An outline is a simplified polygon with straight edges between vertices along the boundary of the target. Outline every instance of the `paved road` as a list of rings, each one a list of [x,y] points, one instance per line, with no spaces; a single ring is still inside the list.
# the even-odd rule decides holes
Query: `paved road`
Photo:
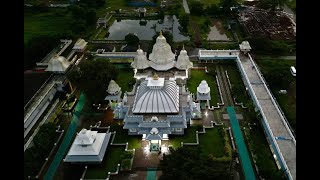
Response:
[[[185,13],[190,14],[190,12],[187,1],[185,0],[183,0],[183,6],[185,10]]]

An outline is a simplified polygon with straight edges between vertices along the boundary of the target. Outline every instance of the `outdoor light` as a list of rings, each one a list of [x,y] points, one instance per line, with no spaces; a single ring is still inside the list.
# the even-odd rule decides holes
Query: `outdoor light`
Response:
[[[208,116],[208,112],[206,110],[205,115],[206,116]]]

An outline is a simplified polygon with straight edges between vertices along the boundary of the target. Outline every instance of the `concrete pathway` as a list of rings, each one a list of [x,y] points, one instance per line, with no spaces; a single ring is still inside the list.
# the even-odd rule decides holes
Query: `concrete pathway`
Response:
[[[183,0],[183,6],[185,10],[186,15],[187,14],[190,14],[190,12],[187,1],[185,0]]]

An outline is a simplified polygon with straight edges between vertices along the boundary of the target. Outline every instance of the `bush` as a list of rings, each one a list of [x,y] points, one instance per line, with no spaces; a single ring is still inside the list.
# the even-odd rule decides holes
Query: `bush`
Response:
[[[133,153],[128,151],[124,151],[121,155],[121,159],[131,159],[133,157]]]
[[[132,45],[137,45],[139,42],[140,41],[138,37],[135,35],[131,33],[127,34],[125,37],[125,42],[126,40],[127,44]]]

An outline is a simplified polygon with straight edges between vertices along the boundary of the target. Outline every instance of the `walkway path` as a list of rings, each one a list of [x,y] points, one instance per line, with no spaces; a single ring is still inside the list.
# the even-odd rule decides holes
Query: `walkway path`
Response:
[[[236,144],[237,144],[238,152],[239,153],[243,171],[245,176],[245,179],[248,180],[254,180],[256,179],[255,176],[250,159],[246,145],[243,138],[239,123],[236,117],[236,114],[234,108],[235,107],[229,106],[227,108],[228,115],[229,114],[232,131],[234,135]]]
[[[290,179],[296,179],[296,142],[295,138],[292,133],[285,118],[270,91],[266,85],[264,79],[261,74],[254,62],[250,57],[240,54],[240,61],[237,60],[239,64],[242,71],[246,74],[245,77],[249,87],[250,93],[253,94],[254,101],[257,105],[260,111],[262,117],[262,121],[270,143],[272,146],[276,154],[279,161],[282,162],[283,169],[286,170],[289,175]],[[280,136],[280,137],[284,137],[289,140],[275,139]]]
[[[190,12],[187,1],[185,0],[183,0],[183,6],[185,10],[186,15],[187,14],[190,14]]]
[[[62,143],[61,144],[47,172],[44,177],[45,180],[52,180],[59,165],[69,147],[70,144],[73,136],[76,130],[76,129],[80,115],[80,113],[82,110],[84,106],[85,102],[85,95],[83,94],[82,93],[76,107],[75,108],[75,112],[72,118],[72,120],[67,132]]]

